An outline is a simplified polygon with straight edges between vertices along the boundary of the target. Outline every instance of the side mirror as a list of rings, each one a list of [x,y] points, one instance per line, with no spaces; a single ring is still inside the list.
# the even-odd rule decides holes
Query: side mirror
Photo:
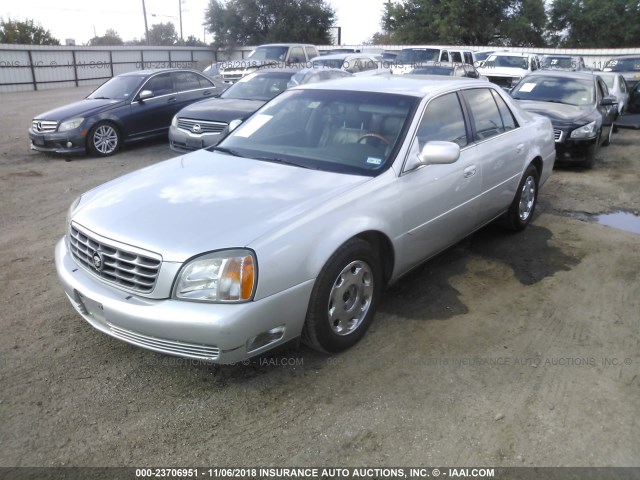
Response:
[[[460,156],[460,148],[458,144],[452,142],[442,141],[430,141],[425,144],[418,156],[419,161],[422,165],[441,164],[451,164],[456,162]]]
[[[618,101],[616,97],[611,95],[604,97],[601,102],[601,105],[605,106],[616,105],[618,104]]]
[[[145,90],[141,91],[138,97],[139,101],[143,101],[147,99],[152,98],[154,95],[152,91],[150,90]]]

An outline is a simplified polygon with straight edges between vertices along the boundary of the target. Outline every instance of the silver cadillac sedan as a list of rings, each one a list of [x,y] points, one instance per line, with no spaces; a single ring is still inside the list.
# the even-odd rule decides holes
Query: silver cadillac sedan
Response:
[[[95,328],[122,341],[158,352],[216,363],[236,363],[298,338],[319,351],[335,353],[351,347],[362,338],[374,317],[382,289],[442,250],[495,219],[512,230],[523,230],[532,219],[539,189],[552,173],[555,157],[553,130],[549,119],[522,111],[501,88],[484,81],[437,77],[377,76],[338,80],[293,88],[265,105],[217,146],[171,159],[111,181],[80,196],[70,207],[66,234],[56,247],[56,266],[61,283],[74,308]]]

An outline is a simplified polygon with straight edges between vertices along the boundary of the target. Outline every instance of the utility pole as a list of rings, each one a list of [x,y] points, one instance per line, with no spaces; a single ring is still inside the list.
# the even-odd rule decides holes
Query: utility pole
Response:
[[[145,0],[142,0],[143,13],[144,17],[145,30],[146,38],[146,42],[148,46],[149,44],[149,33],[147,19],[146,8],[145,4]]]
[[[182,0],[179,0],[179,13],[180,33],[180,39],[182,43],[183,41],[183,34],[182,15]]]

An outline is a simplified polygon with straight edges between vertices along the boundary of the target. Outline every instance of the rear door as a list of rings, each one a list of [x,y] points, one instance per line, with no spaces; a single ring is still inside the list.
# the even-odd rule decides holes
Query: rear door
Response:
[[[187,71],[179,71],[171,73],[175,90],[177,95],[175,104],[172,109],[171,117],[169,119],[169,123],[174,114],[184,107],[192,103],[212,97],[216,92],[216,87],[209,79],[195,72]]]
[[[525,138],[521,138],[521,131],[505,100],[492,88],[478,88],[463,91],[463,95],[469,110],[477,156],[476,163],[482,174],[482,197],[479,205],[478,218],[479,224],[483,224],[499,215],[508,208],[514,198],[528,153],[528,144]]]

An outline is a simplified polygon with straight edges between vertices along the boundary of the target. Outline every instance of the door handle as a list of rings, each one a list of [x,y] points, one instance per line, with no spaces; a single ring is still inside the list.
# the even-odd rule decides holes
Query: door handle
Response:
[[[466,167],[463,171],[463,177],[465,178],[469,178],[475,175],[477,171],[477,169],[475,165],[471,165],[473,166]]]
[[[211,95],[211,91],[204,91],[203,94],[205,96]]]
[[[177,101],[176,97],[173,97],[169,99],[167,103],[175,103]]]

